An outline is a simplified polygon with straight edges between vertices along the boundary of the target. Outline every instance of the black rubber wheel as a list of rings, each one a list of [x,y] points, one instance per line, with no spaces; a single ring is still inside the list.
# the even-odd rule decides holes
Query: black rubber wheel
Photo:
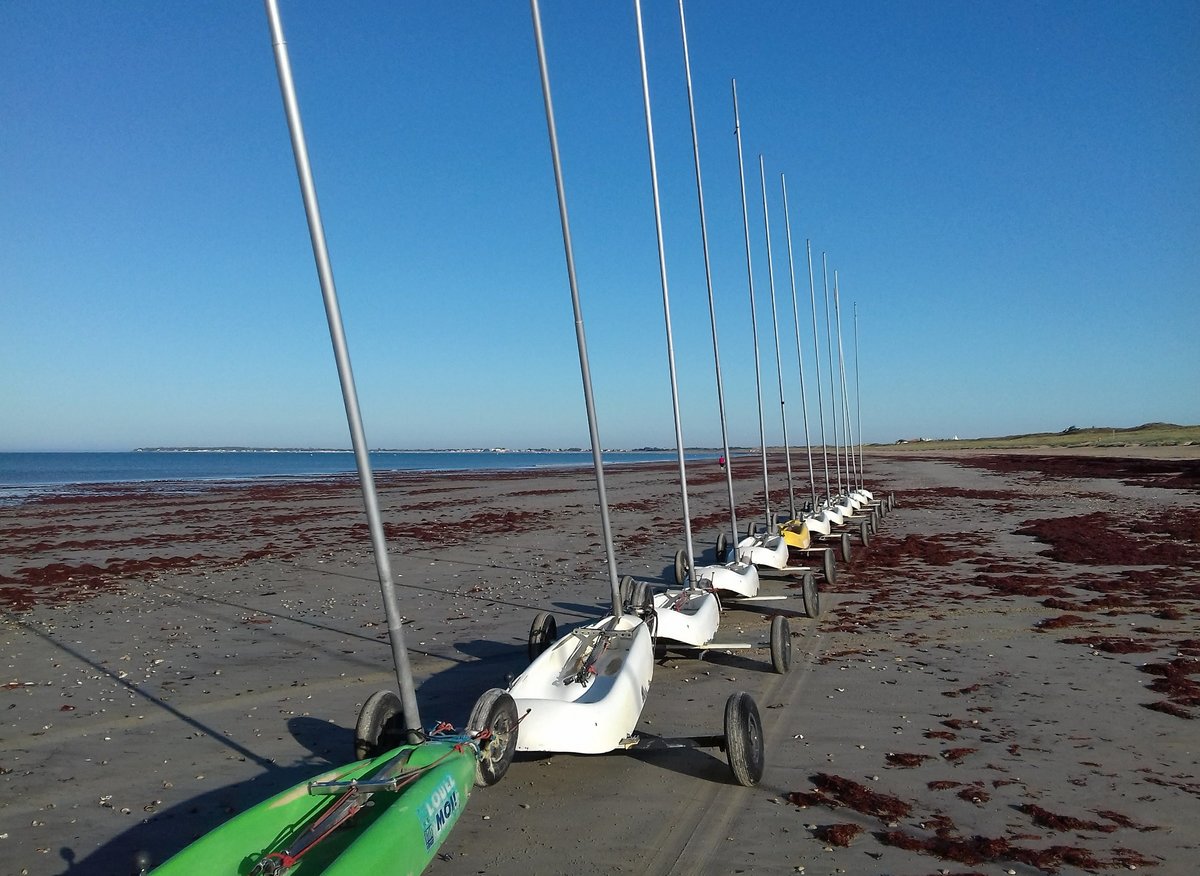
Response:
[[[825,548],[823,552],[823,574],[827,585],[832,586],[836,583],[836,564],[834,552],[831,548]]]
[[[894,509],[896,505],[896,502],[894,493],[889,493],[887,499],[889,511]]]
[[[685,549],[681,549],[675,554],[674,567],[676,585],[683,586],[688,582],[689,572],[687,556]]]
[[[851,561],[852,550],[850,537],[848,533],[842,533],[840,537],[840,544],[842,559],[848,565]]]
[[[880,516],[877,512],[873,510],[870,516],[870,529],[872,534],[878,533],[880,526]]]
[[[502,779],[512,762],[517,746],[519,715],[514,700],[507,692],[497,688],[493,688],[486,691],[474,705],[467,723],[468,730],[475,732],[487,730],[491,732],[489,738],[481,742],[479,756],[476,763],[475,784],[480,787],[493,785]]]
[[[781,615],[777,615],[771,619],[770,632],[770,647],[773,672],[780,674],[785,674],[790,670],[791,662],[791,641],[790,626],[786,618]]]
[[[723,564],[728,561],[729,551],[728,539],[725,533],[721,532],[717,538],[715,547],[716,563]]]
[[[819,592],[813,572],[805,572],[802,579],[802,600],[806,616],[814,619],[821,614]]]
[[[404,743],[406,730],[401,701],[392,690],[382,690],[374,693],[367,699],[360,711],[355,728],[354,755],[357,761],[376,757]]]
[[[724,717],[725,747],[730,768],[736,781],[743,786],[754,786],[761,780],[764,769],[765,758],[761,720],[756,704],[750,694],[740,691],[731,695],[726,703]]]
[[[869,521],[864,520],[860,523],[859,530],[859,536],[861,544],[865,547],[869,546],[870,537],[869,526]]]
[[[619,584],[619,596],[623,610],[629,610],[632,604],[631,603],[635,582],[632,576],[625,575],[621,578]]]
[[[557,624],[555,619],[549,612],[539,612],[535,617],[530,629],[528,643],[528,655],[530,662],[534,661],[552,645],[557,639]]]
[[[886,501],[880,501],[877,506],[877,511],[880,517],[883,518],[887,516],[888,506]]]
[[[649,584],[645,581],[641,581],[636,584],[631,601],[631,610],[643,618],[650,614],[654,614],[653,593]]]

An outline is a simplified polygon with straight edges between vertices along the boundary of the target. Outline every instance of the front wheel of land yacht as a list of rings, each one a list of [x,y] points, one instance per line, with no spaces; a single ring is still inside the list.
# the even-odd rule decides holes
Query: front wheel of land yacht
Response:
[[[626,575],[621,578],[619,584],[619,593],[622,609],[631,609],[633,592],[635,587],[635,581],[632,576]]]
[[[729,765],[736,781],[743,786],[755,786],[762,778],[765,760],[762,727],[757,707],[752,697],[747,692],[738,692],[731,695],[726,703],[724,719],[725,745]]]
[[[355,729],[354,752],[357,761],[375,757],[404,743],[405,730],[402,705],[398,696],[390,690],[380,690],[368,697],[359,714]]]
[[[820,615],[820,602],[819,593],[813,573],[805,572],[802,579],[802,600],[806,616],[814,619]]]
[[[674,566],[675,580],[677,585],[684,586],[687,581],[689,574],[687,556],[685,549],[681,549],[675,554]]]
[[[470,732],[477,733],[485,730],[489,733],[480,745],[476,768],[475,784],[481,787],[493,785],[502,779],[512,762],[517,746],[519,715],[513,698],[505,691],[493,687],[484,693],[475,704],[469,717],[467,727]]]
[[[869,522],[865,520],[861,522],[859,529],[859,535],[860,541],[863,547],[868,547],[870,538],[869,527]]]
[[[715,546],[715,553],[717,564],[723,564],[727,562],[729,554],[728,540],[725,533],[721,532],[717,538]]]
[[[557,622],[549,612],[539,612],[535,617],[530,629],[528,643],[528,660],[533,661],[550,647],[557,638]]]
[[[790,670],[791,662],[791,641],[790,626],[786,618],[780,614],[772,618],[770,629],[770,646],[773,671],[779,674],[785,674]]]
[[[827,547],[823,553],[823,572],[826,584],[833,587],[836,581],[836,563],[833,550]]]
[[[843,561],[848,565],[851,561],[852,549],[850,535],[847,533],[842,533],[840,537],[840,548]]]
[[[633,612],[644,619],[648,616],[654,615],[653,592],[649,584],[645,581],[641,581],[636,584],[633,593],[631,603],[631,608]]]

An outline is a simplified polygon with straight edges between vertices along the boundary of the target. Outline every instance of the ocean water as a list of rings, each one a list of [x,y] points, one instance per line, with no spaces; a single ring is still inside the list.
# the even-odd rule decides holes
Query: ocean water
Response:
[[[49,492],[70,492],[73,486],[122,483],[227,481],[260,478],[309,477],[355,472],[354,456],[350,451],[246,451],[55,452],[0,453],[0,502],[7,504]],[[462,451],[372,451],[370,460],[375,471],[424,471],[517,470],[550,467],[591,467],[591,452]],[[674,461],[675,452],[604,452],[604,463]],[[714,453],[687,452],[687,459],[716,458]]]

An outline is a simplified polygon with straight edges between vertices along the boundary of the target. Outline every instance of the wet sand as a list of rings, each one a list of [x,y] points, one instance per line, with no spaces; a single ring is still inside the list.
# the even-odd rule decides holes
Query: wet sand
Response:
[[[1200,829],[1200,452],[1177,447],[1178,459],[1086,454],[868,455],[867,486],[896,492],[900,504],[822,596],[824,613],[814,621],[793,608],[793,672],[775,676],[766,652],[712,653],[705,662],[672,657],[658,664],[640,730],[664,735],[719,734],[725,700],[736,689],[752,692],[763,716],[767,773],[755,789],[734,785],[719,750],[599,756],[520,756],[500,786],[478,790],[429,873],[1085,873],[1149,868],[1159,874],[1194,873]],[[139,848],[160,860],[235,812],[350,755],[353,723],[366,695],[395,683],[355,480],[176,490],[112,488],[0,510],[3,722],[0,728],[0,870],[17,874],[124,874]],[[537,610],[552,610],[562,628],[600,615],[608,599],[592,473],[570,470],[513,474],[381,475],[381,498],[424,720],[462,723],[478,695],[524,667],[528,626]],[[621,573],[667,582],[682,539],[677,481],[670,466],[633,466],[612,470],[608,484]],[[725,515],[725,481],[714,462],[689,470],[697,548],[707,560]],[[746,520],[763,505],[758,460],[736,460],[739,512]],[[721,637],[767,640],[768,614],[728,611]],[[765,592],[798,594],[779,581]],[[777,475],[773,502],[787,503]]]

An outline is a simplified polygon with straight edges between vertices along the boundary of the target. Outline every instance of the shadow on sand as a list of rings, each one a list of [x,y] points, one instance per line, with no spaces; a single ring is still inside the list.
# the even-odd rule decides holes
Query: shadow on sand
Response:
[[[338,723],[312,717],[292,717],[287,724],[288,732],[309,752],[295,763],[281,767],[248,751],[222,733],[165,703],[158,703],[181,720],[232,747],[238,753],[264,767],[262,772],[246,780],[208,791],[145,818],[81,859],[71,846],[58,849],[65,866],[61,872],[73,876],[122,876],[136,873],[138,855],[147,855],[151,865],[159,864],[223,822],[282,791],[306,782],[329,769],[353,762],[353,727],[358,715],[339,716]],[[475,640],[455,646],[471,658],[422,681],[416,690],[423,725],[427,729],[444,720],[459,728],[465,727],[474,702],[490,687],[503,687],[505,674],[520,672],[527,663],[525,649],[501,645],[489,640]],[[264,848],[274,837],[263,837]],[[364,700],[372,691],[361,692]],[[155,701],[141,690],[138,694]]]

